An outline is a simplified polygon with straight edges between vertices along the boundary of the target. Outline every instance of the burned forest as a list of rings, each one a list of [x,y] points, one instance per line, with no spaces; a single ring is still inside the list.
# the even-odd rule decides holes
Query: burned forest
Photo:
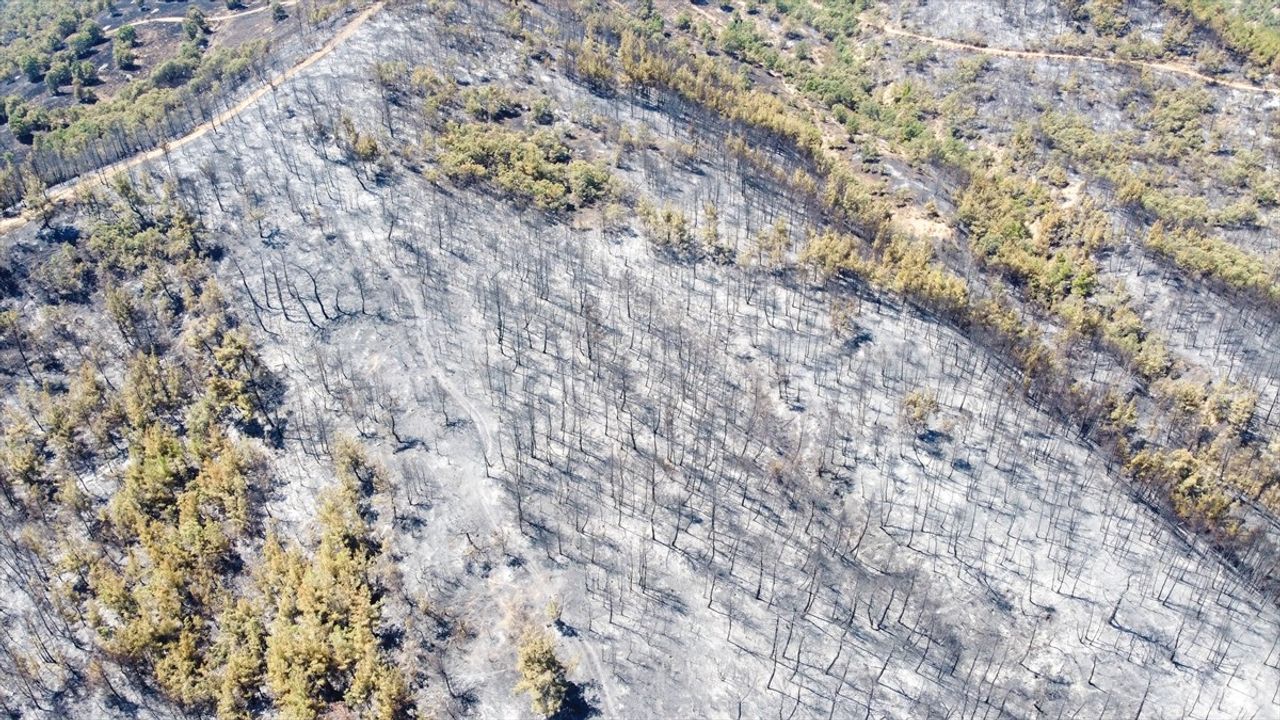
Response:
[[[1280,16],[1260,0],[335,0],[111,3],[62,0],[0,7],[0,204],[0,711],[10,718],[1062,718],[1267,718],[1280,714],[1280,251],[1272,233],[1280,218]]]

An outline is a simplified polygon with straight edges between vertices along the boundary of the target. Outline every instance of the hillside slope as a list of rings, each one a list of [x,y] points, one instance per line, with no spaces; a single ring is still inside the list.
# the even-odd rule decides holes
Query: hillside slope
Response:
[[[1247,224],[1175,219],[1167,201],[1205,196],[1216,213],[1261,183],[1218,187],[1208,170],[1237,161],[1264,177],[1274,168],[1271,141],[1231,154],[1262,122],[1249,90],[1072,59],[989,56],[874,29],[904,26],[915,34],[1045,47],[1074,21],[1050,2],[1001,28],[960,29],[951,3],[864,9],[850,2],[790,15],[685,3],[391,3],[233,117],[3,236],[4,530],[4,673],[22,680],[0,696],[13,716],[168,717],[180,710],[219,716],[531,717],[529,696],[515,693],[533,637],[549,638],[563,666],[557,717],[1263,717],[1280,710],[1280,635],[1275,548],[1273,276],[1249,285],[1180,257],[1178,248],[1229,243],[1241,263],[1266,263],[1267,205]],[[1151,181],[1150,198],[1119,192],[1122,171]],[[1209,96],[1202,114],[1184,112],[1171,89]],[[1185,152],[1162,157],[1169,123]],[[1152,227],[1190,236],[1162,245]]]

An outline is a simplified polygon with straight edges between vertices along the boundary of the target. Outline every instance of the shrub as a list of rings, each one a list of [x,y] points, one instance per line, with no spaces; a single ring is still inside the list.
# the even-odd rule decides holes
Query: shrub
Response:
[[[910,428],[917,431],[925,429],[933,417],[940,408],[934,393],[918,389],[910,392],[904,397],[902,404],[903,419]]]
[[[1182,10],[1210,28],[1232,49],[1248,57],[1250,61],[1262,68],[1274,71],[1280,68],[1280,28],[1250,19],[1243,14],[1238,4],[1227,0],[1163,0],[1167,4]]]
[[[1099,34],[1107,36],[1118,37],[1127,33],[1129,28],[1129,20],[1124,13],[1123,0],[1091,0],[1081,8]]]
[[[611,186],[612,178],[608,170],[599,165],[580,160],[574,160],[569,163],[566,173],[570,190],[582,205],[590,205],[607,194]]]
[[[1147,246],[1173,260],[1177,265],[1190,272],[1205,277],[1213,278],[1229,287],[1272,302],[1280,302],[1280,287],[1274,282],[1280,268],[1224,240],[1210,237],[1193,228],[1168,229],[1158,221],[1150,230],[1146,239]]]
[[[25,144],[32,144],[35,132],[48,129],[48,118],[44,111],[23,103],[19,103],[8,108],[8,125],[18,142]]]
[[[486,86],[476,89],[466,91],[463,95],[463,100],[466,111],[475,118],[482,121],[498,121],[519,116],[521,109],[519,101],[507,91],[493,86]]]
[[[579,43],[573,43],[566,47],[566,56],[570,72],[595,92],[599,94],[607,94],[612,92],[617,82],[617,74],[610,60],[607,47],[591,38]]]
[[[61,86],[70,83],[72,79],[71,66],[64,62],[59,62],[50,67],[45,76],[45,83],[48,89],[52,93],[57,94]]]
[[[202,12],[196,7],[192,6],[185,15],[182,24],[183,31],[189,39],[196,40],[202,37],[208,30],[205,18]]]
[[[137,41],[137,32],[135,26],[126,24],[120,27],[115,34],[115,43],[125,45],[129,47],[135,46]]]
[[[353,152],[356,158],[365,162],[370,162],[379,158],[380,150],[375,138],[371,135],[365,134],[358,135],[353,145]]]
[[[113,44],[112,57],[113,61],[117,68],[124,70],[133,69],[135,61],[135,52],[129,45],[120,43]]]
[[[545,97],[541,97],[533,103],[531,108],[533,119],[537,124],[544,125],[549,125],[554,122],[555,116],[552,107],[551,101]]]
[[[657,209],[646,201],[642,201],[637,210],[646,236],[651,242],[660,247],[680,253],[689,253],[695,249],[691,225],[687,216],[677,208],[669,205]]]
[[[166,87],[170,88],[179,86],[191,78],[195,68],[190,62],[177,59],[171,59],[162,63],[153,70],[151,77],[153,83],[160,87]]]
[[[1159,89],[1155,94],[1154,106],[1146,118],[1146,122],[1155,135],[1153,139],[1153,152],[1157,157],[1176,158],[1184,155],[1187,151],[1201,148],[1204,144],[1204,118],[1212,109],[1212,99],[1206,91],[1200,88]]]
[[[64,39],[77,30],[77,19],[74,14],[67,13],[63,13],[55,19],[52,30],[53,34],[56,38]]]
[[[44,78],[47,67],[47,60],[41,56],[29,53],[23,56],[19,61],[20,68],[29,82],[34,83],[39,82]]]
[[[517,665],[521,678],[515,687],[515,692],[528,692],[533,712],[549,718],[558,713],[563,705],[568,688],[565,668],[556,655],[552,638],[544,631],[530,630],[525,635],[518,650]]]
[[[572,158],[569,148],[550,130],[539,130],[532,133],[520,132],[492,125],[451,125],[442,142],[444,150],[439,159],[443,172],[460,183],[487,180],[517,197],[529,200],[542,209],[561,210],[593,203],[610,193],[612,179],[608,171],[601,166]]]
[[[71,66],[71,75],[74,81],[83,84],[91,84],[97,82],[98,78],[96,66],[92,62],[86,61],[79,61]]]
[[[76,59],[83,58],[92,52],[93,47],[96,41],[89,34],[79,32],[73,34],[66,39],[66,43],[68,48]]]
[[[754,22],[746,19],[736,13],[720,35],[720,48],[728,55],[737,59],[751,61],[771,68],[777,64],[777,52],[767,46],[766,41]]]
[[[328,494],[318,515],[319,535],[316,549],[309,558],[300,547],[283,548],[273,533],[264,547],[264,593],[275,600],[275,616],[269,626],[265,659],[267,684],[285,718],[307,720],[315,717],[327,698],[340,698],[350,707],[370,710],[366,715],[390,720],[401,714],[407,695],[405,678],[384,655],[379,631],[382,624],[379,597],[384,591],[374,564],[381,551],[365,513],[359,475],[348,463],[338,462],[339,485]]]
[[[1253,227],[1257,225],[1259,218],[1259,210],[1256,202],[1250,198],[1242,198],[1225,207],[1219,211],[1214,219],[1214,224],[1223,227],[1237,228],[1242,227]]]

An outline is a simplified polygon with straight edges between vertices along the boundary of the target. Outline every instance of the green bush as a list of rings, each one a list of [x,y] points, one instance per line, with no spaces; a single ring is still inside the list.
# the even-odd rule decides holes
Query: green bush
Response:
[[[1251,18],[1241,11],[1243,5],[1233,0],[1162,0],[1165,4],[1186,13],[1215,32],[1227,46],[1240,53],[1262,69],[1274,72],[1280,71],[1280,27],[1276,26],[1275,19],[1267,15],[1272,7],[1265,3],[1260,6],[1265,9],[1260,18]]]
[[[134,67],[136,56],[134,51],[129,45],[121,43],[117,43],[113,45],[112,54],[112,59],[117,68],[124,70],[128,70]]]
[[[606,45],[590,38],[580,43],[571,43],[566,46],[566,57],[571,73],[583,82],[595,92],[604,95],[612,93],[617,83],[617,75],[609,56],[609,49]]]
[[[548,718],[557,714],[563,705],[568,688],[565,667],[556,655],[553,639],[544,631],[531,630],[526,633],[519,646],[517,663],[520,679],[515,688],[516,692],[528,692],[533,712]]]
[[[71,66],[64,62],[58,62],[51,66],[45,76],[45,83],[49,91],[54,94],[57,94],[61,86],[70,83],[72,79]]]
[[[84,84],[91,84],[97,82],[98,78],[96,65],[89,61],[78,61],[71,66],[71,74],[73,81]]]
[[[137,41],[137,33],[136,28],[132,25],[127,24],[120,27],[115,34],[115,43],[125,45],[129,47],[135,46]]]
[[[522,109],[521,104],[517,98],[507,91],[493,86],[486,86],[476,89],[470,89],[461,94],[466,112],[478,120],[485,121],[498,121],[519,116]]]
[[[46,112],[36,107],[20,102],[14,105],[9,106],[7,114],[9,128],[19,142],[25,144],[32,144],[35,132],[46,130],[49,126],[48,116]]]
[[[1148,150],[1156,157],[1171,159],[1180,158],[1190,151],[1202,148],[1205,143],[1205,118],[1212,109],[1212,99],[1203,88],[1160,89],[1156,91],[1152,109],[1144,120],[1154,135],[1148,145]]]
[[[1147,246],[1171,259],[1179,266],[1197,275],[1214,278],[1228,287],[1274,302],[1280,302],[1280,286],[1276,282],[1278,271],[1276,267],[1224,240],[1208,236],[1195,228],[1168,229],[1158,221],[1151,229],[1146,239]]]
[[[47,67],[47,62],[45,58],[35,54],[27,54],[22,57],[19,62],[22,71],[28,81],[32,83],[40,82],[44,77]]]
[[[195,67],[189,62],[172,58],[160,64],[152,71],[151,78],[152,82],[159,87],[168,88],[178,87],[192,77]]]
[[[205,18],[202,12],[196,7],[192,5],[187,12],[182,22],[182,28],[188,39],[193,40],[201,39],[208,30]]]
[[[65,43],[70,51],[76,59],[83,58],[90,54],[96,41],[89,34],[77,32],[73,34],[66,39]]]
[[[611,175],[603,166],[573,159],[569,148],[550,130],[543,129],[530,133],[482,124],[457,124],[450,126],[442,140],[443,152],[439,158],[443,173],[459,182],[489,181],[516,197],[530,201],[544,210],[562,210],[591,204],[608,195],[612,185]]]
[[[384,656],[381,639],[382,624],[379,598],[384,592],[375,564],[382,550],[362,507],[361,481],[354,467],[338,458],[339,484],[323,501],[317,520],[319,536],[313,553],[281,545],[273,532],[264,549],[264,594],[274,602],[274,617],[269,624],[265,645],[266,684],[283,717],[293,720],[313,720],[329,699],[340,699],[352,708],[365,711],[360,716],[391,720],[401,715],[408,697],[404,674]],[[362,453],[353,459],[363,462]]]

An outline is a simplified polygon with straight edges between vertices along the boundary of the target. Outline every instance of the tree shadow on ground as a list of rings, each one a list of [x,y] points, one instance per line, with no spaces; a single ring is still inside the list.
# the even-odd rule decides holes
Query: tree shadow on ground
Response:
[[[566,695],[559,711],[550,717],[549,720],[583,720],[600,716],[600,712],[586,697],[583,684],[569,682],[566,691]]]

